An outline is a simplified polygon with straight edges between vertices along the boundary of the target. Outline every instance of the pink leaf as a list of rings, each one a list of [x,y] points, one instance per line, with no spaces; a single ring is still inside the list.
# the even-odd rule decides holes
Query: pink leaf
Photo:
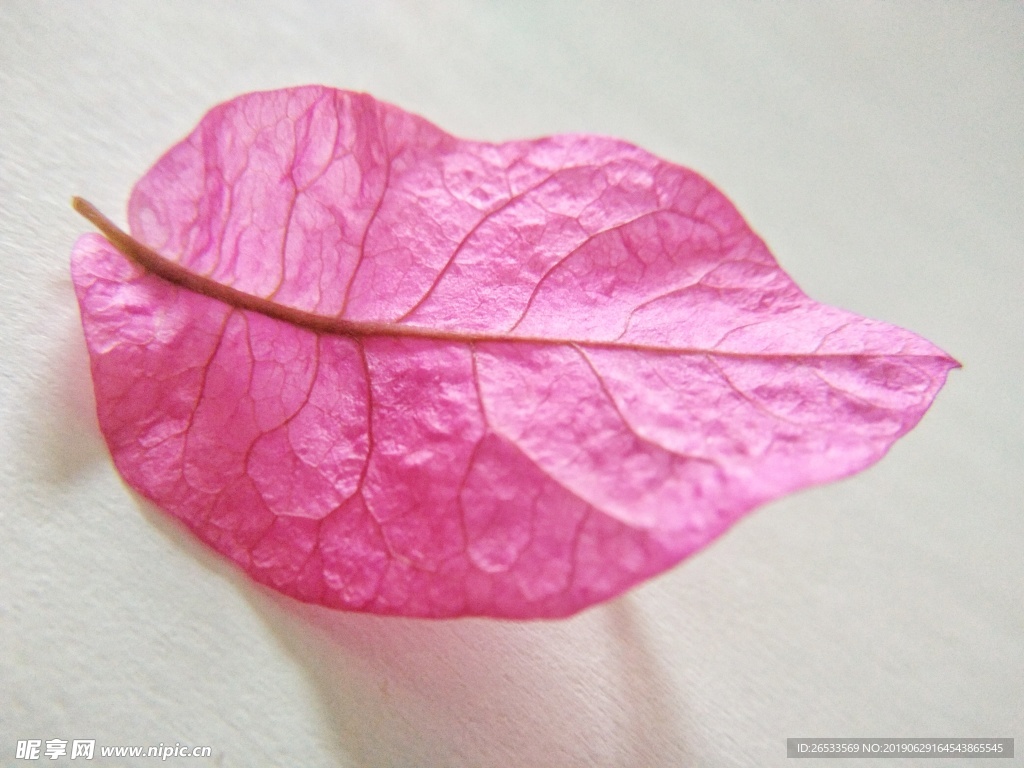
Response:
[[[700,176],[624,142],[580,134],[488,145],[454,138],[423,119],[363,95],[316,86],[245,95],[215,108],[136,185],[129,204],[130,239],[80,201],[107,236],[83,235],[71,257],[104,435],[123,478],[258,580],[301,600],[352,610],[435,617],[475,614],[521,618],[563,616],[610,597],[701,549],[757,505],[799,488],[847,476],[874,463],[923,416],[956,361],[928,342],[905,330],[817,303],[800,291],[725,197]]]

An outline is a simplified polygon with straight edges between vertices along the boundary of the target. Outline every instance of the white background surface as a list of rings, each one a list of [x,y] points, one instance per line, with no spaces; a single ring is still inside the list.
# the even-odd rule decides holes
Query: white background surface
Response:
[[[465,4],[426,2],[113,3],[6,0],[0,6],[0,564],[0,765],[12,764],[18,738],[95,738],[102,744],[188,743],[213,746],[214,758],[177,764],[237,766],[783,766],[788,736],[1016,736],[1024,753],[1024,258],[1024,6],[1020,2]],[[764,507],[698,556],[613,603],[555,623],[430,622],[337,614],[301,606],[255,586],[126,489],[115,473],[95,423],[87,361],[68,272],[70,244],[87,226],[68,207],[71,194],[83,194],[120,222],[132,183],[211,106],[240,92],[309,82],[368,91],[467,137],[500,140],[576,130],[615,135],[702,172],[730,196],[797,282],[814,298],[920,332],[962,361],[924,421],[877,466],[851,480],[796,495]]]

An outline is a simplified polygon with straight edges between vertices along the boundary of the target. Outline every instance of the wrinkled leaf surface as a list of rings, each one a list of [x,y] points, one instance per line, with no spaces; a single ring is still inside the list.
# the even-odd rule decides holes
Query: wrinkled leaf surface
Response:
[[[419,117],[360,94],[314,86],[242,96],[211,111],[188,138],[170,150],[135,186],[128,209],[132,237],[210,281],[339,323],[331,331],[241,308],[158,277],[125,257],[99,234],[84,235],[73,248],[73,273],[91,358],[100,424],[124,480],[258,580],[299,599],[345,609],[431,617],[477,614],[520,618],[563,616],[615,595],[702,548],[754,507],[790,491],[847,476],[873,463],[923,416],[955,361],[911,332],[817,303],[801,292],[725,197],[700,176],[621,141],[581,134],[495,144],[458,140]]]

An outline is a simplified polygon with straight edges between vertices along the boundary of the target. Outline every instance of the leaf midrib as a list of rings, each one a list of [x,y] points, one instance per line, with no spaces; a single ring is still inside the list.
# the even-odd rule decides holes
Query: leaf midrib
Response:
[[[80,197],[72,197],[72,207],[94,225],[118,251],[142,268],[175,285],[239,309],[251,311],[318,333],[361,339],[373,337],[407,338],[457,342],[470,344],[494,342],[554,346],[576,346],[594,349],[612,349],[667,354],[759,359],[880,358],[890,357],[939,358],[939,355],[907,353],[827,353],[813,352],[791,353],[765,353],[733,351],[616,341],[529,336],[438,329],[395,323],[352,320],[308,312],[242,291],[192,271],[135,239],[116,225],[93,205]]]

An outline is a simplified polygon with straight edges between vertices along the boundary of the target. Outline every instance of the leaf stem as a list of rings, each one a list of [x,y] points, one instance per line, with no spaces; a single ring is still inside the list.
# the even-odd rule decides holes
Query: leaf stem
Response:
[[[80,197],[72,197],[72,207],[95,226],[118,251],[144,269],[184,289],[204,295],[240,309],[249,310],[317,332],[358,338],[370,336],[399,336],[468,341],[508,339],[497,335],[470,335],[395,324],[347,320],[343,318],[312,313],[244,292],[192,271],[181,265],[168,259],[123,231],[93,205]]]

